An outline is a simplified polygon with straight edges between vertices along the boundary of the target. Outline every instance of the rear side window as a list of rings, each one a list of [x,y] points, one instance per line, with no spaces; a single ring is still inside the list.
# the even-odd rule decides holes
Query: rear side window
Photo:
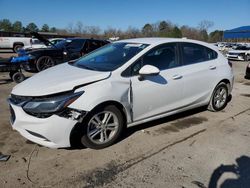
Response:
[[[76,49],[81,49],[85,41],[86,40],[78,39],[74,39],[76,40],[72,40],[72,42],[66,47]]]
[[[183,64],[186,65],[203,62],[203,61],[207,61],[212,60],[217,58],[217,53],[213,50],[204,46],[198,44],[190,43],[182,43],[181,47],[182,49],[182,54]]]

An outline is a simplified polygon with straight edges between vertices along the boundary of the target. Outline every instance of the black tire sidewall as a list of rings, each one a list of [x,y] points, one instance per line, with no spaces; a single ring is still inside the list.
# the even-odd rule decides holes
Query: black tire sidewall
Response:
[[[12,79],[14,82],[19,83],[23,81],[24,81],[25,77],[21,72],[17,72],[13,74]]]
[[[212,106],[215,111],[219,111],[225,108],[227,104],[228,100],[228,88],[226,84],[225,83],[221,83],[217,85],[213,93],[212,99],[211,103],[212,101]],[[222,87],[226,89],[226,101],[222,107],[218,108],[216,107],[214,99],[215,97],[215,95],[218,89],[220,89]]]
[[[13,79],[13,75],[17,72],[11,72],[13,71],[9,72],[9,76],[12,81]]]
[[[19,49],[23,47],[23,45],[21,44],[16,44],[15,46],[14,44],[13,50],[16,54],[18,51],[17,47],[19,47]]]
[[[104,107],[101,107],[96,109],[92,112],[89,113],[86,118],[85,117],[82,124],[83,128],[83,135],[81,139],[81,143],[85,146],[89,148],[96,149],[101,149],[109,146],[113,144],[117,141],[121,134],[123,130],[124,126],[124,118],[121,112],[116,106],[112,105]],[[109,111],[113,113],[117,116],[119,124],[118,130],[115,136],[109,141],[103,144],[98,144],[94,143],[88,138],[87,133],[88,124],[92,117],[96,114],[101,112],[104,111]]]
[[[41,58],[40,56],[36,62],[36,68],[38,71],[39,72],[44,70],[46,69],[41,69],[40,66],[41,60],[44,58],[50,58],[52,62],[53,65],[51,67],[55,65],[55,63],[53,59],[54,58],[52,58],[49,56],[41,56]],[[49,66],[48,68],[50,68]]]

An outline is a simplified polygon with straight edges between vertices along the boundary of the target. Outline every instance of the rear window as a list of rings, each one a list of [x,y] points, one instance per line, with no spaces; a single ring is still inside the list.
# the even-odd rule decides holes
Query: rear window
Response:
[[[206,61],[212,60],[217,58],[218,54],[213,50],[204,46],[198,44],[190,43],[182,43],[183,61],[183,62],[185,65],[197,63],[201,62]]]

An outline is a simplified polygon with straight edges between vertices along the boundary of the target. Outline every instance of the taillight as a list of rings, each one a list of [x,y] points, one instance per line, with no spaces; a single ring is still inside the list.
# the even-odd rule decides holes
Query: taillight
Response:
[[[232,62],[228,61],[228,65],[232,68]]]

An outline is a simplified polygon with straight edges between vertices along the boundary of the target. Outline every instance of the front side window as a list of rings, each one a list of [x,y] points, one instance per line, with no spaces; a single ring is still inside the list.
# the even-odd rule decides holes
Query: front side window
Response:
[[[148,46],[147,44],[135,43],[118,42],[116,43],[108,44],[103,47],[96,50],[91,53],[84,56],[74,63],[73,65],[78,67],[81,68],[89,69],[99,71],[112,71],[116,69],[121,66],[137,54]]]
[[[183,64],[186,65],[197,63],[205,61],[213,60],[213,59],[217,58],[217,53],[213,50],[204,46],[198,44],[190,43],[182,43],[182,50],[183,60]]]
[[[151,50],[145,55],[135,62],[130,68],[130,70],[126,70],[124,74],[129,74],[128,71],[130,71],[130,75],[132,76],[134,75],[138,75],[139,73],[140,68],[145,65],[152,65],[156,67],[160,70],[164,70],[176,67],[180,66],[179,65],[177,55],[177,47],[176,43],[168,43],[170,44],[159,45],[161,46],[155,48]]]

